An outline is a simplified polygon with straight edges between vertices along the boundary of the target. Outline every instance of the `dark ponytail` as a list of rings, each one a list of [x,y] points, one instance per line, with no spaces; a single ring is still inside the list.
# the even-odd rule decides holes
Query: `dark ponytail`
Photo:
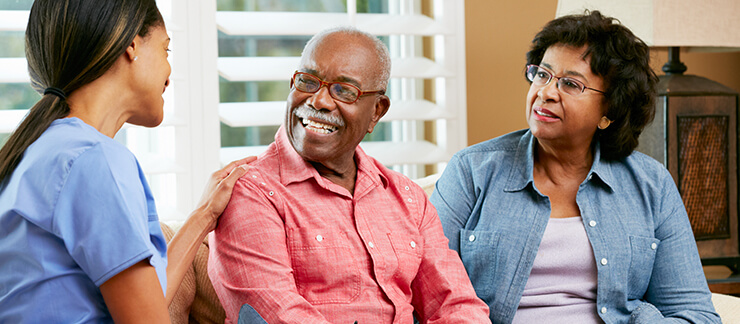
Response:
[[[163,24],[163,20],[156,6],[155,0],[36,0],[32,6],[26,31],[26,55],[32,87],[44,96],[29,110],[27,115],[0,150],[0,184],[9,178],[21,160],[26,149],[39,138],[54,120],[65,117],[70,114],[70,108],[65,97],[81,87],[95,80],[109,70],[130,44],[136,35],[144,37],[148,34],[149,28]],[[46,91],[49,87],[56,90]]]

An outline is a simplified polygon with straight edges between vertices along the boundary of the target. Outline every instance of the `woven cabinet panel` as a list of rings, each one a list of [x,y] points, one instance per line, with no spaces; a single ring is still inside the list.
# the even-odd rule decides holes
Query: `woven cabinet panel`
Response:
[[[679,155],[678,159],[679,175],[679,187],[696,239],[706,239],[725,238],[730,236],[729,221],[729,208],[727,179],[728,175],[728,141],[727,136],[729,121],[727,116],[678,116],[678,137]]]

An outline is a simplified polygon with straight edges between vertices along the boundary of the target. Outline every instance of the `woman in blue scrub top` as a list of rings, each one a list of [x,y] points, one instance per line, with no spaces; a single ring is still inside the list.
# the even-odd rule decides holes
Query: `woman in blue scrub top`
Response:
[[[228,202],[234,182],[245,173],[250,158],[234,162],[213,174],[201,202],[167,247],[163,236],[151,192],[137,160],[127,148],[112,139],[124,123],[153,127],[161,123],[163,116],[163,93],[168,85],[171,69],[167,60],[169,40],[164,23],[154,0],[36,0],[31,9],[26,35],[26,54],[33,87],[43,95],[0,151],[0,319],[1,323],[170,322],[167,309],[200,243],[215,226],[218,218]]]

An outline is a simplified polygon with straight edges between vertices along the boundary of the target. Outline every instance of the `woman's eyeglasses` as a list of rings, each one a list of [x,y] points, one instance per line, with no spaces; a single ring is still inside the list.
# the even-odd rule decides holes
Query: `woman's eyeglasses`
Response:
[[[356,102],[361,96],[374,93],[384,94],[385,90],[363,91],[351,84],[342,82],[326,82],[311,74],[296,71],[291,80],[291,86],[295,86],[296,90],[307,93],[317,93],[322,86],[326,85],[331,97],[339,101],[349,104]]]
[[[599,90],[585,86],[582,82],[576,79],[568,77],[560,77],[554,76],[551,72],[544,68],[530,63],[527,67],[526,76],[533,84],[540,86],[544,86],[550,83],[553,78],[557,79],[556,86],[563,92],[572,96],[576,96],[582,94],[587,89],[595,91],[604,94],[604,91]]]

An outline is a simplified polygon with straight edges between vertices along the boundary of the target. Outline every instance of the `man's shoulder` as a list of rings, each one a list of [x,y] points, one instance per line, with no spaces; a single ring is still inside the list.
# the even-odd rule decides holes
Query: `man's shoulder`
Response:
[[[267,150],[260,154],[255,161],[249,163],[249,169],[237,182],[252,182],[258,184],[268,182],[280,182],[279,175],[280,177],[280,161],[279,154],[275,147],[273,142],[267,149]]]
[[[373,163],[383,178],[384,177],[388,182],[388,188],[396,188],[406,190],[410,190],[423,193],[424,191],[415,181],[403,174],[394,170],[388,168],[381,163],[373,157],[367,156]],[[407,186],[410,189],[406,189]]]

